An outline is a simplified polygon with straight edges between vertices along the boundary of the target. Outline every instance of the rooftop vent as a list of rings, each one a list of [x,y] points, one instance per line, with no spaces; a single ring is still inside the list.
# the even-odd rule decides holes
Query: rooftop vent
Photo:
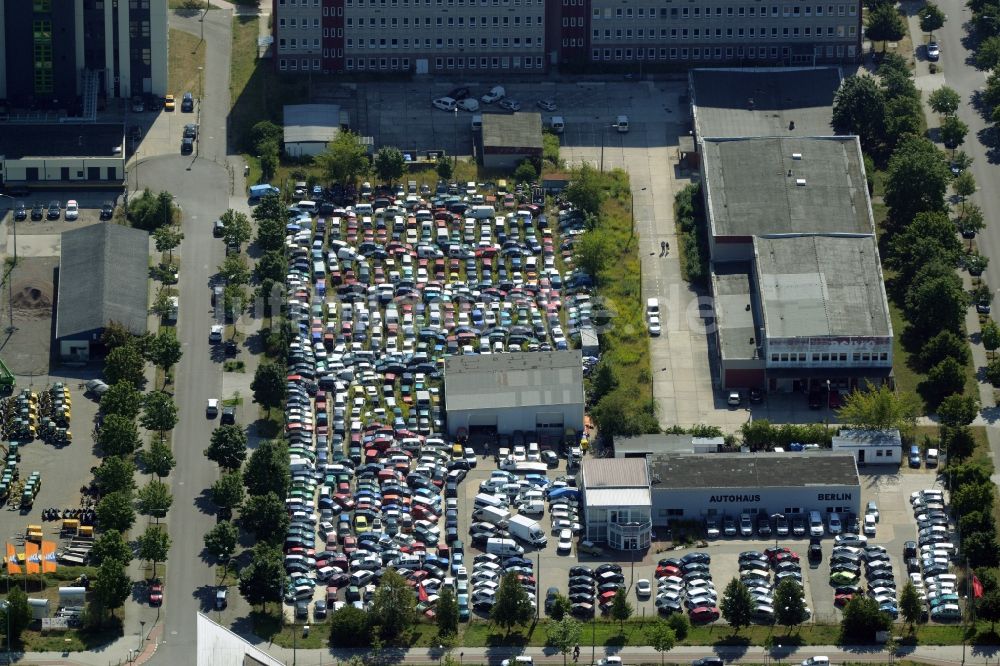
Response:
[[[801,160],[802,158],[802,153],[792,153],[792,159],[795,160]]]
[[[796,185],[800,187],[802,187],[806,186],[806,179],[804,178],[797,178],[796,181]]]

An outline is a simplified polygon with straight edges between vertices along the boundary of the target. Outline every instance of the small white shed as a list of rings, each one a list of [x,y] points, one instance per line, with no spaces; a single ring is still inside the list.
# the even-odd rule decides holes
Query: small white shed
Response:
[[[832,447],[833,451],[850,452],[855,456],[858,466],[877,464],[886,464],[897,465],[901,464],[903,449],[900,432],[894,429],[888,430],[859,430],[845,429],[840,431],[838,435],[832,438]]]

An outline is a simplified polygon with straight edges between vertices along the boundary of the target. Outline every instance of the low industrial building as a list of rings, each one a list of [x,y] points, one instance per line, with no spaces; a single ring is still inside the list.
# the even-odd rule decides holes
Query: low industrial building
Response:
[[[285,154],[291,157],[315,156],[323,152],[340,131],[348,129],[349,121],[347,112],[337,105],[329,104],[301,104],[283,106],[283,141]]]
[[[848,453],[809,451],[801,452],[754,454],[741,453],[683,454],[652,457],[649,464],[653,524],[664,527],[673,521],[700,520],[709,517],[786,514],[793,515],[817,511],[823,513],[851,513],[858,515],[861,499],[861,485],[854,456]]]
[[[516,430],[534,431],[547,435],[561,435],[569,429],[579,433],[583,431],[584,397],[581,354],[579,350],[543,352],[518,352],[484,355],[453,355],[445,358],[444,389],[448,432],[453,435],[463,432],[511,433]]]
[[[600,459],[589,458],[584,460],[579,473],[578,486],[581,490],[584,509],[586,539],[595,543],[606,543],[609,547],[619,550],[641,550],[649,547],[652,533],[650,485],[646,460],[639,458],[622,458]]]
[[[896,429],[884,430],[868,430],[844,429],[832,438],[832,450],[840,452],[849,453],[855,457],[858,466],[887,464],[897,466],[901,464],[903,455],[903,446],[900,432]]]
[[[110,321],[119,322],[138,336],[147,332],[148,305],[147,290],[149,267],[149,236],[147,232],[112,223],[101,223],[62,233],[57,297],[55,334],[60,360],[68,364],[85,363],[103,354],[102,333]]]
[[[540,160],[542,155],[542,122],[540,113],[530,112],[521,112],[512,114],[482,114],[482,165],[488,168],[503,169],[514,169],[525,159]]]
[[[698,437],[688,434],[645,434],[628,437],[614,437],[614,457],[619,458],[648,458],[652,456],[676,453],[710,453],[722,451],[724,446],[724,437]]]
[[[125,176],[124,128],[122,124],[0,124],[0,177],[6,189],[33,188],[106,188],[119,189],[123,187]]]

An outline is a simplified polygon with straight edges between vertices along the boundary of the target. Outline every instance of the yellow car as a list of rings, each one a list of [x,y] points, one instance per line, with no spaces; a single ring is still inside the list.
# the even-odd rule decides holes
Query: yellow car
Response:
[[[164,102],[164,111],[175,111],[175,97],[171,94],[167,94],[169,95],[165,95]]]

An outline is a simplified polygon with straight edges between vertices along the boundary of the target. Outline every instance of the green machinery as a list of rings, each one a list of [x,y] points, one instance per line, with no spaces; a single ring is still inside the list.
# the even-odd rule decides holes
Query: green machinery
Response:
[[[15,386],[15,376],[0,358],[0,394],[7,395],[12,394]]]

